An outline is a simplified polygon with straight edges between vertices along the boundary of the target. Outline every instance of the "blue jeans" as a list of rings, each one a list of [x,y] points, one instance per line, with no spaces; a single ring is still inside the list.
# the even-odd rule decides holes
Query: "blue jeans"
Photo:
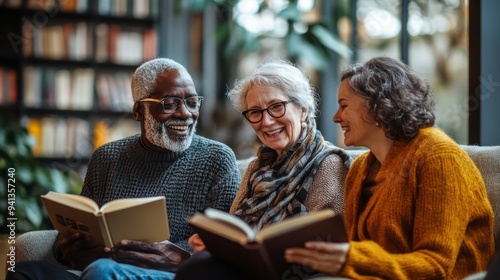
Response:
[[[108,259],[98,259],[92,263],[86,268],[83,271],[80,279],[113,279],[117,280],[134,279],[155,280],[159,279],[166,280],[173,280],[175,277],[175,273],[158,270],[141,268],[133,265],[125,264]]]

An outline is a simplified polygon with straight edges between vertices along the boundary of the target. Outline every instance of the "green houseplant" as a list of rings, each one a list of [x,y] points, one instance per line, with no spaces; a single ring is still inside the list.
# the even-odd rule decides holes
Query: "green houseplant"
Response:
[[[4,112],[0,121],[0,218],[1,234],[18,234],[33,230],[53,228],[52,227],[39,196],[51,191],[70,193],[77,193],[81,187],[82,182],[78,175],[71,171],[64,171],[48,168],[41,163],[33,156],[32,149],[35,140],[28,134],[27,129],[19,124],[17,116],[12,113]]]

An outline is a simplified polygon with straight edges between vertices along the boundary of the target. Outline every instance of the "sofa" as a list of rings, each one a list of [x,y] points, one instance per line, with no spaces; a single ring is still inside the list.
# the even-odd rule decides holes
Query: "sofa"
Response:
[[[495,216],[494,232],[495,236],[496,251],[500,253],[500,146],[483,146],[463,145],[462,147],[469,155],[475,163],[482,175],[486,185],[488,197],[494,210]],[[25,260],[37,260],[42,259],[60,265],[55,259],[52,253],[52,245],[57,234],[56,230],[40,230],[25,233],[20,235],[16,238],[16,263]],[[242,175],[252,158],[246,159],[238,160],[238,166]],[[348,153],[354,158],[364,152],[363,150],[348,150]],[[485,273],[478,273],[468,279],[480,279]]]

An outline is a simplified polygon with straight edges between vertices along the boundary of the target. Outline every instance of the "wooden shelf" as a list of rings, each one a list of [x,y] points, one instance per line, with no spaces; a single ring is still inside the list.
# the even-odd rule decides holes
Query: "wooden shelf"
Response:
[[[50,141],[51,148],[37,147],[37,157],[47,165],[71,163],[65,165],[78,170],[87,164],[92,150],[107,141],[116,140],[100,134],[106,133],[123,137],[122,133],[134,134],[140,132],[138,123],[133,119],[129,77],[140,64],[157,56],[158,7],[140,12],[144,16],[136,17],[131,16],[134,1],[124,1],[129,5],[121,9],[123,15],[102,14],[99,5],[104,5],[97,0],[87,0],[87,8],[84,12],[68,11],[60,8],[38,9],[24,6],[12,7],[0,6],[0,17],[9,24],[0,26],[0,74],[9,73],[14,72],[15,79],[5,78],[1,84],[4,88],[0,92],[0,110],[14,112],[39,143]],[[75,152],[75,126],[83,133],[86,147],[83,152]],[[134,0],[155,5],[160,5],[159,0]],[[14,101],[5,98],[6,87],[10,93],[9,98],[14,97]],[[139,50],[130,59],[126,57],[135,49]],[[70,142],[63,142],[70,139],[73,146],[64,147]],[[86,103],[84,107],[77,107],[81,102]],[[44,132],[54,135],[43,136]],[[76,49],[84,45],[85,49]],[[147,11],[154,11],[150,16]]]

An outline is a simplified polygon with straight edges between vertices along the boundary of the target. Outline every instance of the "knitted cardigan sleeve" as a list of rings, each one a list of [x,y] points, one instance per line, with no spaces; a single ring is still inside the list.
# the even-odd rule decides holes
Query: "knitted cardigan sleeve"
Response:
[[[455,145],[433,143],[434,148],[414,149],[418,152],[398,154],[401,158],[407,157],[407,162],[413,162],[413,167],[405,169],[404,159],[396,159],[391,163],[398,163],[382,172],[387,181],[376,187],[387,187],[387,192],[375,198],[379,207],[368,204],[366,210],[360,214],[355,210],[359,202],[359,188],[349,190],[350,186],[360,186],[366,170],[366,155],[360,156],[352,166],[346,181],[346,224],[351,241],[349,254],[340,276],[354,279],[369,278],[396,279],[458,279],[477,271],[484,270],[493,254],[492,214],[480,173],[465,152]]]

